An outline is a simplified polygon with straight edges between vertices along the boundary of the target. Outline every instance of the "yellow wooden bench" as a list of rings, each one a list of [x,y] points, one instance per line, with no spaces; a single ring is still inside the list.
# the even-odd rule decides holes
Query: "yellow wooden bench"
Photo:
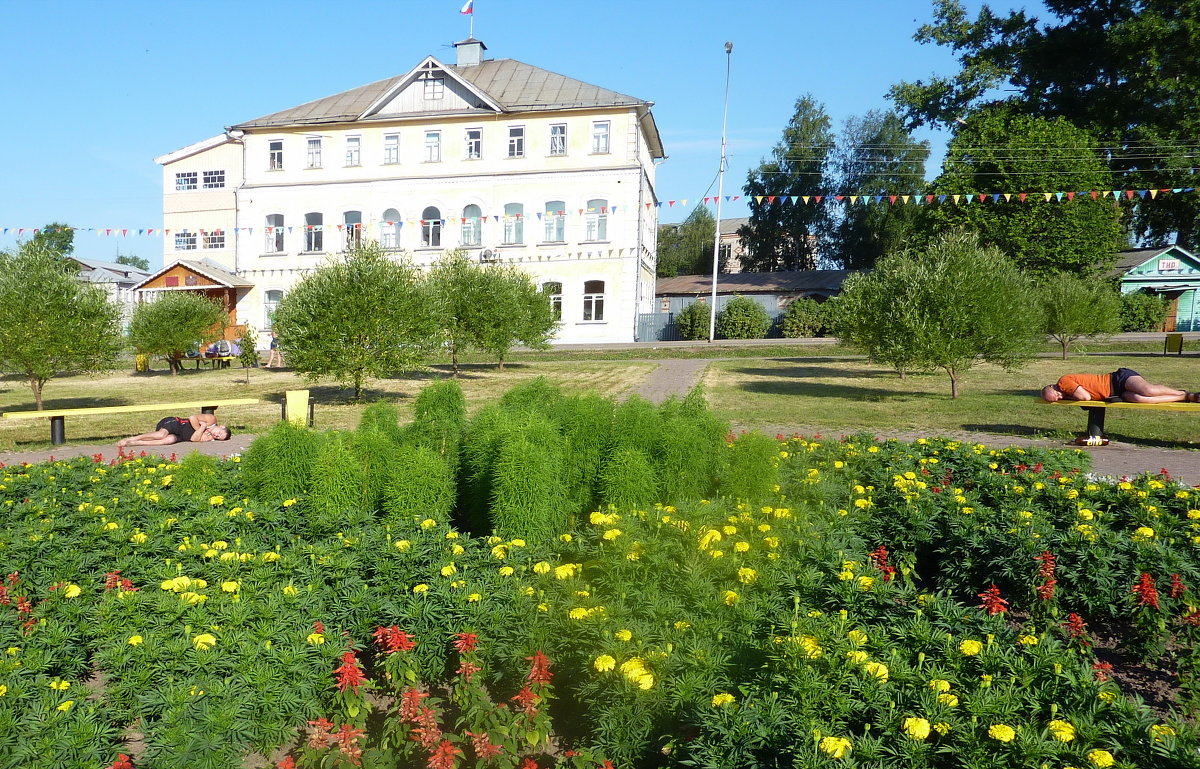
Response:
[[[1110,409],[1132,409],[1169,411],[1179,413],[1195,413],[1200,412],[1200,403],[1177,402],[1150,404],[1119,401],[1081,401],[1064,399],[1050,404],[1040,400],[1044,405],[1078,407],[1088,412],[1087,434],[1089,438],[1104,438],[1104,426],[1106,413]]]
[[[9,419],[26,419],[49,418],[52,444],[60,445],[65,443],[65,417],[70,416],[82,416],[157,411],[166,415],[176,415],[194,412],[198,410],[202,413],[214,413],[219,406],[249,405],[262,403],[262,400],[255,398],[238,398],[236,399],[211,399],[164,403],[103,407],[87,407],[36,411],[11,411],[0,414],[0,418]]]

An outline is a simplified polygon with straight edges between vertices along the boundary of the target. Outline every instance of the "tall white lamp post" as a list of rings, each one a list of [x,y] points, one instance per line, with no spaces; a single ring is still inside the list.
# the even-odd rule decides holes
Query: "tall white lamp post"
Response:
[[[714,243],[709,332],[709,343],[715,341],[715,320],[717,312],[717,293],[720,253],[721,227],[721,212],[723,197],[723,178],[726,166],[726,151],[727,147],[726,136],[730,81],[732,42],[726,42],[724,48],[727,55],[727,61],[721,143],[721,155],[718,179],[716,214],[716,231]]]

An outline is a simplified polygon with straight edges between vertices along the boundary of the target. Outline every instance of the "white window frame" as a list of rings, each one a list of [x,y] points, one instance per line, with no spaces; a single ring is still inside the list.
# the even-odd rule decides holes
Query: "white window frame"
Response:
[[[322,141],[321,137],[308,137],[306,145],[306,156],[307,168],[312,169],[320,169],[322,166]]]
[[[524,241],[523,236],[524,211],[522,203],[510,203],[504,205],[504,229],[502,245],[523,245]]]
[[[464,158],[470,160],[482,159],[482,128],[478,127],[465,128],[464,139],[465,137]]]
[[[583,307],[582,321],[587,322],[604,322],[604,311],[606,282],[602,280],[593,280],[584,282]],[[588,291],[589,286],[599,283],[601,291]]]
[[[424,162],[429,163],[441,162],[441,130],[425,131],[424,152]]]
[[[440,208],[433,206],[428,206],[422,211],[421,228],[421,248],[440,248],[442,236],[442,214]],[[431,211],[437,216],[429,216]]]
[[[482,243],[482,209],[473,203],[463,208],[462,216],[461,231],[460,235],[461,239],[460,245],[467,247],[479,247]],[[468,216],[467,208],[475,208],[478,213],[476,216]]]
[[[263,309],[264,313],[263,320],[263,330],[270,331],[273,327],[273,321],[272,317],[279,304],[282,300],[284,293],[282,289],[272,289],[263,292]],[[277,294],[277,298],[272,296]]]
[[[178,172],[175,175],[175,191],[195,191],[198,187],[198,172],[194,171]]]
[[[324,248],[323,243],[323,215],[319,212],[309,212],[305,214],[304,243],[305,251],[309,253],[316,253],[323,252]],[[317,217],[320,221],[316,223],[310,224],[309,217]]]
[[[265,229],[266,237],[266,254],[280,254],[285,252],[285,217],[281,214],[273,214],[267,216]]]
[[[541,289],[544,294],[548,296],[552,307],[553,316],[555,320],[562,320],[562,291],[563,285],[561,281],[547,281],[542,284]],[[557,287],[557,291],[552,290]]]
[[[427,77],[422,79],[423,85],[423,99],[431,101],[439,101],[445,98],[445,78],[437,77]]]
[[[386,209],[381,220],[380,246],[387,250],[394,250],[399,248],[400,242],[401,218],[397,209]],[[390,218],[388,212],[395,212],[395,218]]]
[[[399,164],[400,160],[400,137],[399,133],[384,134],[383,141],[383,147],[384,157],[383,164],[388,165]]]
[[[202,237],[202,247],[205,249],[224,249],[226,246],[225,232],[220,229],[205,232]]]
[[[588,201],[588,207],[585,213],[585,241],[596,242],[607,241],[607,199],[595,199]],[[592,205],[601,203],[604,205]]]
[[[361,247],[363,240],[363,234],[362,211],[345,211],[343,215],[344,239],[344,250],[348,251],[357,247]],[[352,221],[354,217],[351,215],[356,215],[357,221]]]
[[[565,201],[548,201],[543,216],[545,226],[544,237],[544,242],[549,243],[565,242]],[[552,203],[562,203],[562,208],[551,208]]]
[[[222,168],[221,170],[205,171],[202,174],[202,189],[221,189],[225,187],[225,172]]]
[[[346,139],[346,146],[345,167],[355,167],[361,165],[361,136],[348,136]]]
[[[197,233],[188,231],[178,232],[175,233],[175,251],[189,251],[197,249]]]
[[[521,158],[525,156],[525,125],[519,125],[517,126],[509,126],[508,131],[508,158]]]
[[[274,171],[279,170],[283,170],[284,167],[283,162],[284,158],[283,153],[283,140],[269,141],[269,161],[268,170]]]
[[[592,154],[609,154],[611,150],[611,121],[594,121],[592,125]]]
[[[554,156],[565,156],[567,153],[567,123],[550,124],[550,136],[549,155]]]

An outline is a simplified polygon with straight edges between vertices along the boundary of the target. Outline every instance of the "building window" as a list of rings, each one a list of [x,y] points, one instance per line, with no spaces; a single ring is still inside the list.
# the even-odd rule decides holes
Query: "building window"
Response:
[[[218,170],[216,171],[204,171],[202,178],[202,185],[204,189],[219,189],[225,187],[225,174],[224,170]]]
[[[442,223],[440,211],[437,207],[430,206],[423,210],[421,223],[422,231],[422,238],[421,242],[423,247],[435,248],[440,246]]]
[[[462,218],[461,245],[477,247],[481,245],[482,223],[482,214],[479,205],[470,204],[463,209]]]
[[[283,170],[283,141],[271,141],[269,144],[269,170]]]
[[[347,167],[360,165],[361,157],[360,153],[361,145],[361,138],[358,136],[351,136],[346,138],[346,149],[345,164]]]
[[[607,199],[592,199],[587,202],[587,207],[585,215],[585,224],[586,228],[585,241],[607,241]]]
[[[561,320],[562,314],[562,286],[561,282],[547,282],[542,285],[542,292],[549,297],[552,308],[553,316],[555,320]]]
[[[567,154],[567,148],[566,135],[567,127],[565,123],[563,124],[552,124],[550,127],[550,147],[549,154],[554,156]]]
[[[282,253],[284,250],[285,219],[283,215],[275,214],[266,216],[266,253]]]
[[[544,238],[546,242],[565,242],[565,201],[548,201],[545,206],[544,219],[545,231]]]
[[[175,174],[176,191],[189,191],[197,189],[198,172],[183,172]]]
[[[445,83],[444,78],[427,78],[423,80],[423,91],[424,99],[429,100],[440,100],[444,98],[444,87]]]
[[[320,213],[313,212],[305,214],[305,252],[318,252],[323,250],[323,215]]]
[[[519,157],[523,157],[525,153],[525,130],[524,126],[509,126],[508,157],[512,158]]]
[[[322,142],[321,138],[309,138],[307,141],[307,168],[321,168],[322,164]]]
[[[400,162],[399,153],[399,134],[384,134],[384,164],[397,164]]]
[[[343,215],[343,220],[345,231],[345,249],[349,250],[361,247],[362,243],[362,216],[360,211],[346,211]]]
[[[214,230],[203,234],[203,249],[225,249],[225,234],[223,230]]]
[[[481,143],[482,128],[467,128],[465,135],[465,155],[466,159],[481,159]]]
[[[732,244],[728,243],[722,243],[719,247],[719,265],[722,271],[727,271],[732,255]]]
[[[197,233],[184,231],[175,233],[175,250],[180,251],[195,250],[197,247]]]
[[[523,244],[523,204],[517,203],[505,204],[504,211],[504,231],[503,244],[508,245]]]
[[[399,248],[400,238],[401,218],[397,209],[390,208],[383,213],[381,229],[380,245],[385,249],[395,249]]]
[[[278,305],[282,301],[283,295],[283,290],[269,290],[264,293],[264,329],[270,331],[273,327],[273,323],[274,315]]]
[[[440,162],[441,158],[441,135],[440,131],[427,131],[425,134],[425,154],[424,158],[425,162]]]
[[[604,317],[604,296],[605,282],[599,280],[585,281],[583,300],[583,321],[602,321]]]
[[[610,121],[598,121],[593,123],[592,130],[592,154],[606,154],[610,152]]]

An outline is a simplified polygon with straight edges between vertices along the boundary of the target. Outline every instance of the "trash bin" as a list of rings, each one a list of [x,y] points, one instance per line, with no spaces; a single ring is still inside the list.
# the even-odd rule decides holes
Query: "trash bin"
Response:
[[[149,365],[150,357],[146,354],[137,354],[135,357],[135,370],[138,372],[145,372],[149,370]]]

